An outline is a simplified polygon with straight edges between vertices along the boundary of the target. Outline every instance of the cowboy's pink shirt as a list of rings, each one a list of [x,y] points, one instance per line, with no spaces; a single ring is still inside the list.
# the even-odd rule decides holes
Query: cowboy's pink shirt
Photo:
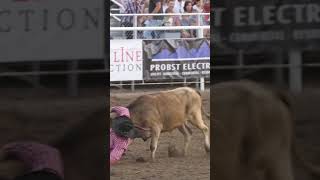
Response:
[[[128,147],[132,142],[133,140],[129,138],[120,137],[116,135],[114,131],[110,128],[110,166],[115,164],[116,162],[120,160],[123,154],[128,148]]]
[[[114,106],[113,108],[112,106],[111,112],[115,112],[117,115],[118,116],[124,116],[130,118],[130,114],[129,110],[125,107],[119,106]]]

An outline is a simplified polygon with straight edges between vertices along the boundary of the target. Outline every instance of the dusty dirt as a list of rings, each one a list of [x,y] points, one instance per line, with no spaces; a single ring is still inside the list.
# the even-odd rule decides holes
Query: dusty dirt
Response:
[[[175,145],[178,150],[181,150],[183,146],[183,136],[177,129],[169,133],[162,133],[159,140],[159,145],[156,154],[156,162],[150,162],[150,152],[149,148],[150,140],[145,142],[142,140],[135,140],[130,146],[126,154],[119,163],[111,168],[112,173],[111,180],[122,180],[141,179],[150,180],[148,179],[157,180],[167,180],[171,179],[184,180],[194,179],[201,180],[210,180],[210,155],[205,152],[204,145],[204,136],[200,130],[192,127],[193,135],[189,150],[188,155],[184,157],[169,157],[168,152],[168,148],[170,143]],[[140,95],[152,92],[148,91],[132,93],[128,92],[112,91],[111,94],[111,105],[126,105],[132,101],[132,100]],[[202,93],[202,94],[205,111],[209,113],[210,109],[209,101],[210,99],[210,94],[209,89]],[[136,162],[137,159],[142,157],[147,162]],[[211,121],[205,120],[205,122],[209,127]]]
[[[60,95],[54,95],[48,96],[46,93],[42,94],[41,93],[35,94],[27,89],[25,90],[13,90],[5,96],[0,97],[0,147],[7,142],[16,141],[32,140],[56,146],[61,151],[63,158],[65,170],[65,179],[72,180],[105,180],[107,152],[106,146],[107,142],[106,104],[106,95],[96,94],[89,96],[76,97],[72,98]],[[103,114],[93,113],[102,108]],[[2,90],[2,95],[6,93]],[[96,114],[92,117],[92,113]],[[54,143],[59,141],[59,144]]]
[[[196,179],[210,179],[210,163],[209,156],[205,154],[203,143],[203,137],[200,131],[193,128],[195,133],[194,134],[190,148],[190,154],[186,157],[168,157],[168,147],[170,143],[176,144],[176,147],[182,149],[183,139],[181,134],[176,130],[171,133],[165,133],[161,135],[159,148],[156,155],[157,157],[157,162],[153,163],[147,162],[136,162],[136,159],[140,157],[148,161],[150,156],[149,141],[145,142],[138,140],[133,143],[129,149],[126,156],[122,159],[120,163],[111,168],[113,174],[111,177],[112,180],[146,179],[164,180],[169,179],[179,179],[183,180]],[[304,92],[294,95],[294,104],[296,116],[295,123],[295,129],[296,141],[301,151],[301,155],[309,161],[320,167],[320,145],[319,141],[320,131],[320,113],[319,109],[320,101],[320,91],[317,89],[305,89]],[[126,105],[136,97],[142,94],[152,92],[148,90],[140,90],[139,92],[131,93],[127,91],[123,92],[114,90],[115,91],[111,91],[111,105]],[[296,162],[294,162],[293,165],[296,179],[313,180],[317,180],[317,177],[313,177]],[[203,103],[204,101],[206,111],[209,112],[210,107],[209,102],[210,96],[209,91],[203,92]],[[207,125],[211,123],[206,120]],[[211,176],[214,176],[211,171]]]
[[[319,109],[320,105],[320,90],[316,88],[312,89],[307,89],[302,93],[296,95],[295,100],[295,110],[296,114],[295,125],[295,129],[296,141],[302,156],[310,162],[312,162],[320,168],[320,143],[319,139],[320,135],[320,113]],[[316,180],[320,178],[320,177],[313,177],[306,171],[301,168],[298,163],[295,163],[295,172],[297,180]]]
[[[79,122],[86,120],[89,122],[100,122],[87,124],[80,135],[72,137],[73,145],[69,150],[65,150],[66,172],[67,176],[66,180],[97,180],[104,179],[105,173],[105,166],[101,165],[107,157],[105,149],[100,147],[107,147],[105,131],[96,129],[104,128],[105,117],[104,114],[88,119],[89,114],[100,108],[105,108],[105,94],[104,90],[95,91],[91,89],[80,97],[74,98],[68,98],[64,96],[35,93],[28,90],[22,90],[18,92],[11,90],[1,90],[0,107],[1,118],[0,123],[0,146],[8,141],[15,139],[24,139],[33,138],[45,142],[54,137],[59,136]],[[175,144],[178,149],[182,148],[183,140],[183,136],[176,130],[171,133],[163,133],[160,138],[159,143],[159,148],[156,154],[157,161],[153,163],[148,162],[150,156],[149,141],[145,142],[138,140],[131,145],[128,151],[119,164],[112,167],[113,176],[111,176],[111,180],[148,179],[158,180],[177,179],[183,180],[196,179],[209,179],[210,175],[210,157],[206,154],[203,144],[203,134],[197,129],[193,128],[194,133],[190,147],[190,151],[188,157],[168,157],[168,147],[170,143]],[[310,161],[320,165],[320,143],[319,139],[320,133],[320,93],[319,89],[307,89],[304,93],[297,95],[295,100],[297,116],[295,121],[297,141],[304,151],[303,156]],[[132,93],[129,91],[111,90],[111,105],[126,105],[136,97],[142,94],[151,92],[156,90],[142,89]],[[295,164],[296,170],[297,180],[313,180],[320,179],[312,177],[305,171]],[[25,112],[22,117],[11,116],[21,114],[17,112],[20,108],[34,115],[35,119],[24,119]],[[203,92],[203,101],[207,112],[209,112],[209,91]],[[143,157],[147,162],[136,162],[136,158]],[[207,124],[211,123],[207,120]]]

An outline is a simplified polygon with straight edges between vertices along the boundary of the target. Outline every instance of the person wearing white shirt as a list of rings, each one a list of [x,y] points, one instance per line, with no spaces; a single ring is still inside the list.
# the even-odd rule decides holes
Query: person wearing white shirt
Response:
[[[203,4],[202,0],[196,0],[196,4],[194,4],[193,9],[198,13],[202,13],[203,11]]]
[[[164,0],[162,1],[162,5],[163,13],[164,13],[168,7],[168,0]]]
[[[175,4],[174,11],[176,13],[184,13],[184,8],[185,0],[175,0]]]

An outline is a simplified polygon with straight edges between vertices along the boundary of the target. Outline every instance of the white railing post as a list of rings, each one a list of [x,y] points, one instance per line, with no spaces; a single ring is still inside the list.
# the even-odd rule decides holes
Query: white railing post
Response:
[[[200,90],[203,91],[205,90],[205,84],[204,77],[200,77]],[[204,37],[203,33],[203,29],[199,29],[198,32],[198,36],[199,38],[203,38]],[[197,15],[198,19],[198,26],[201,26],[201,15],[199,14]]]
[[[119,83],[120,90],[121,89],[123,88],[123,84],[121,80]]]
[[[137,23],[138,25],[137,21],[138,17],[137,19],[137,14],[136,14],[132,17],[134,17],[133,20],[133,27],[137,27]],[[137,34],[137,30],[134,30],[133,35],[133,39],[138,39]]]
[[[289,72],[289,84],[290,88],[294,93],[298,93],[302,91],[303,90],[303,86],[302,69],[302,52],[298,50],[294,49],[289,51],[289,61],[290,65]]]
[[[33,84],[34,88],[39,88],[40,86],[40,75],[35,75],[33,77]],[[32,65],[32,72],[34,72],[36,74],[40,71],[40,63],[38,60],[37,62],[33,62]]]
[[[135,81],[132,81],[131,84],[131,90],[132,92],[135,91]]]
[[[203,29],[198,29],[198,33],[197,31],[198,35],[199,36],[197,37],[202,38],[204,37],[203,33]],[[197,25],[200,26],[201,26],[201,16],[199,13],[197,16],[198,21]]]
[[[204,77],[201,77],[200,80],[200,90],[203,91],[205,90],[205,82]]]
[[[134,18],[134,23],[133,21],[134,26],[132,27],[110,27],[110,31],[156,31],[175,30],[183,30],[181,29],[190,30],[198,30],[198,36],[200,37],[204,37],[203,34],[203,30],[206,29],[210,29],[210,26],[208,25],[203,25],[201,18],[204,15],[210,15],[210,13],[171,13],[151,14],[144,14],[146,13],[138,14],[114,14],[110,13],[110,16],[115,16],[119,17],[128,16],[133,16]],[[188,15],[195,16],[197,15],[198,22],[197,25],[191,26],[168,26],[142,27],[137,27],[138,22],[137,24],[138,19],[137,16],[177,16],[180,15]]]

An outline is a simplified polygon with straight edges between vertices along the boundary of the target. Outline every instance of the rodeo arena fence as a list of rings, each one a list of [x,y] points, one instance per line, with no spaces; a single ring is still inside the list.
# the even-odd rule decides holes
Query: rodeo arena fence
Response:
[[[85,76],[102,76],[106,77],[107,70],[104,66],[104,60],[105,56],[104,49],[105,38],[104,27],[104,2],[100,0],[80,0],[56,1],[22,1],[0,0],[0,34],[1,38],[0,43],[0,76],[3,87],[9,84],[11,85],[13,81],[18,83],[13,85],[14,86],[33,87],[47,88],[52,87],[67,87],[69,95],[76,96],[78,92],[78,79],[80,75]]]
[[[273,79],[272,81],[280,85],[287,84],[290,89],[294,92],[302,92],[306,83],[312,79],[316,82],[317,71],[320,66],[320,56],[319,52],[320,38],[320,3],[316,0],[307,1],[297,0],[290,0],[273,4],[267,2],[246,0],[242,1],[226,0],[216,2],[213,11],[213,15],[214,21],[212,21],[214,28],[211,42],[215,44],[213,72],[216,75],[228,72],[234,74],[235,79],[247,78],[249,77],[256,78],[257,72],[263,75]]]
[[[111,87],[117,87],[130,86],[132,91],[137,86],[148,86],[157,87],[165,85],[194,85],[201,90],[205,90],[205,84],[210,83],[210,13],[163,13],[155,14],[143,13],[129,14],[121,13],[125,9],[119,1],[111,1],[115,4],[110,10],[110,75]],[[177,20],[181,23],[183,18],[189,21],[185,24],[177,24]]]

